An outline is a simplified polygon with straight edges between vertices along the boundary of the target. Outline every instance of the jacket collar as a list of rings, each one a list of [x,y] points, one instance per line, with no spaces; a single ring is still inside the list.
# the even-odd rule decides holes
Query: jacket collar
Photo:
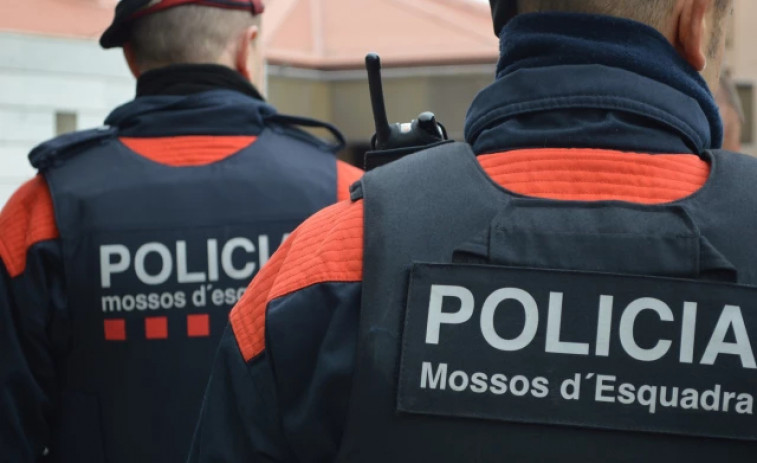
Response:
[[[501,53],[495,82],[476,97],[466,117],[465,137],[477,153],[528,147],[591,147],[652,152],[687,152],[700,153],[706,149],[719,148],[722,142],[722,125],[716,104],[705,82],[697,72],[683,60],[663,36],[653,29],[638,22],[605,16],[552,13],[519,15],[501,32]]]
[[[106,119],[105,124],[116,128],[120,136],[154,137],[192,135],[259,135],[262,131],[266,120],[277,113],[274,107],[258,99],[233,90],[222,89],[184,95],[161,95],[140,97],[115,109]]]
[[[186,95],[220,89],[233,90],[257,99],[263,100],[262,96],[252,84],[239,73],[225,66],[210,64],[175,64],[148,71],[141,75],[137,81],[136,97],[166,95]]]

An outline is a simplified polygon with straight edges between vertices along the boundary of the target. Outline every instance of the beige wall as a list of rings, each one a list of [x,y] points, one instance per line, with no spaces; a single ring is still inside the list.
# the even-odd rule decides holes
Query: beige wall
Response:
[[[754,46],[757,42],[757,0],[734,0],[734,11],[733,24],[729,33],[726,65],[737,84],[750,84],[757,87],[757,50]],[[757,155],[757,144],[753,143],[743,146],[742,150],[753,155]],[[757,137],[757,118],[751,118],[752,132]],[[757,94],[756,87],[750,104],[754,109],[757,101],[754,101]]]
[[[28,162],[27,155],[34,146],[64,131],[96,127],[102,125],[106,116],[115,107],[132,98],[134,94],[134,81],[120,53],[116,51],[103,52],[94,40],[43,36],[10,32],[0,32],[0,208],[19,186],[34,175],[35,171]]]
[[[367,81],[364,74],[359,71],[342,72],[295,76],[268,74],[268,100],[282,112],[319,118],[333,123],[339,127],[351,143],[367,142],[374,131]],[[433,67],[422,70],[393,70],[384,79],[384,89],[389,122],[408,122],[416,117],[423,111],[432,111],[447,128],[452,138],[462,139],[465,114],[477,92],[493,81],[494,65],[473,69],[460,67],[456,76],[451,72],[435,73]]]
[[[367,141],[374,131],[365,75],[359,71],[350,71],[289,76],[279,70],[268,76],[268,99],[283,112],[306,115],[330,121],[340,127],[351,143]],[[424,68],[420,70],[389,70],[390,76],[385,76],[384,83],[390,122],[404,122],[415,118],[422,111],[429,110],[435,112],[439,120],[446,125],[452,138],[461,139],[465,114],[470,103],[478,91],[493,81],[493,65],[488,68],[479,65],[475,70],[465,66],[458,67],[460,74],[456,75],[448,68],[441,75],[433,68]],[[757,0],[734,0],[734,13],[733,24],[729,33],[726,66],[737,84],[754,84],[751,106],[757,112],[757,25]],[[751,119],[753,143],[743,145],[743,151],[757,156],[757,116]]]
[[[270,77],[267,82],[267,99],[276,107],[279,112],[287,114],[306,116],[323,120],[330,120],[332,115],[331,90],[328,82],[323,82],[284,77]]]

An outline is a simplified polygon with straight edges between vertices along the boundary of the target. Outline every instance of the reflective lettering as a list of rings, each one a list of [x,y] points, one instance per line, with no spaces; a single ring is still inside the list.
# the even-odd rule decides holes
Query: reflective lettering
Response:
[[[516,288],[502,288],[492,293],[486,300],[483,306],[481,316],[481,330],[484,337],[491,346],[502,351],[517,351],[529,345],[534,338],[538,327],[539,315],[537,305],[533,297],[526,291]],[[505,339],[499,336],[494,327],[494,316],[499,305],[506,300],[513,300],[518,302],[524,310],[525,316],[525,322],[521,333],[513,339]]]
[[[130,253],[126,246],[119,244],[114,244],[110,245],[101,245],[100,248],[101,288],[111,288],[111,275],[115,273],[120,273],[126,271],[130,264]],[[111,256],[118,256],[118,261],[112,262]]]
[[[701,360],[701,364],[710,365],[714,364],[719,354],[730,354],[740,356],[743,368],[753,369],[757,368],[749,337],[747,333],[740,307],[732,305],[726,305],[723,310],[714,331]],[[725,338],[730,328],[732,330],[735,338],[735,342],[726,342]]]
[[[435,374],[433,374],[432,365],[430,362],[423,362],[422,367],[421,382],[420,386],[423,390],[427,388],[445,390],[446,386],[447,370],[447,364],[445,363],[439,364]]]
[[[696,324],[697,304],[692,302],[685,302],[683,306],[683,313],[681,329],[681,347],[679,359],[681,363],[692,363],[693,361]]]
[[[579,355],[589,355],[589,344],[576,342],[564,341],[560,340],[563,302],[563,293],[559,292],[550,292],[549,300],[545,351],[551,353],[555,353]]]
[[[439,344],[439,335],[441,324],[460,324],[469,320],[473,314],[474,308],[474,298],[471,291],[461,286],[432,285],[430,291],[426,336],[426,344]],[[460,307],[458,311],[454,312],[442,312],[444,297],[453,298],[457,298],[460,302]]]
[[[222,250],[221,263],[225,273],[231,278],[241,280],[245,280],[251,277],[255,270],[256,264],[252,262],[248,262],[245,266],[240,269],[234,267],[232,258],[235,250],[240,248],[249,253],[255,252],[255,245],[247,238],[238,237],[230,240],[225,244]]]
[[[672,345],[672,341],[668,340],[659,340],[655,346],[649,349],[642,349],[636,342],[634,336],[634,327],[635,321],[639,313],[645,310],[653,310],[658,314],[661,320],[670,322],[674,320],[673,314],[670,308],[663,302],[658,299],[646,297],[635,300],[628,305],[621,316],[619,331],[620,340],[623,347],[630,356],[638,360],[648,362],[657,360],[663,357],[668,351]]]
[[[606,357],[609,356],[609,350],[611,334],[613,305],[614,300],[613,296],[607,295],[600,296],[595,352],[596,356]]]
[[[135,256],[135,271],[138,278],[144,283],[150,285],[159,285],[165,283],[170,276],[173,268],[173,263],[170,250],[163,244],[155,242],[145,244],[138,249]],[[161,271],[154,275],[150,275],[145,268],[145,263],[146,257],[151,253],[155,253],[159,255],[161,259]]]
[[[176,257],[177,261],[178,283],[194,283],[206,281],[206,274],[203,272],[189,272],[187,266],[187,245],[186,241],[177,241],[176,246]]]

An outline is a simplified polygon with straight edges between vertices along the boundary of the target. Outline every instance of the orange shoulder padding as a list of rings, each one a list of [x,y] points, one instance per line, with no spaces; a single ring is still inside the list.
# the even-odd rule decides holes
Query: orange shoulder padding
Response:
[[[11,277],[15,277],[21,274],[25,269],[28,249],[36,243],[47,240],[59,238],[59,232],[55,221],[53,205],[48,186],[43,177],[37,176],[20,187],[10,199],[0,213],[0,258]]]
[[[155,162],[176,167],[198,166],[210,164],[224,159],[247,147],[256,141],[257,136],[177,136],[175,137],[138,138],[121,137],[120,141],[131,150]]]
[[[337,160],[337,201],[342,201],[350,198],[350,194],[349,189],[351,185],[357,181],[363,176],[364,172],[360,169],[340,160]]]
[[[265,350],[265,317],[268,304],[275,299],[316,284],[328,282],[358,282],[362,280],[363,250],[363,201],[353,203],[344,201],[324,209],[303,223],[286,241],[254,279],[230,315],[230,322],[242,355],[247,362]]]
[[[696,155],[682,154],[647,154],[594,149],[526,149],[479,156],[479,162],[490,177],[501,186],[515,193],[549,199],[588,201],[615,200],[644,204],[658,204],[679,200],[694,193],[706,183],[710,172],[710,165]]]

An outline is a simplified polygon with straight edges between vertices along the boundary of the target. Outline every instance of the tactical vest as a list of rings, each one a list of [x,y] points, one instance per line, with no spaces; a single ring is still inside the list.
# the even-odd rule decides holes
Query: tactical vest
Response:
[[[61,322],[67,325],[59,357],[59,402],[51,449],[52,460],[70,462],[180,462],[186,457],[213,358],[229,312],[255,274],[285,238],[307,216],[336,201],[336,158],[330,150],[296,138],[281,127],[264,129],[252,145],[220,161],[204,166],[176,167],[160,164],[132,152],[118,140],[115,128],[74,134],[47,144],[32,154],[33,163],[42,170],[51,192],[62,245],[69,312]]]
[[[467,145],[454,144],[426,151],[368,173],[353,189],[353,199],[364,198],[365,219],[363,292],[355,377],[339,461],[359,462],[531,462],[588,462],[592,461],[667,462],[754,461],[757,443],[754,397],[757,393],[757,367],[750,342],[757,336],[757,202],[753,193],[757,162],[745,156],[718,152],[706,153],[712,176],[697,193],[671,204],[645,206],[616,201],[582,202],[528,198],[506,191],[488,177]]]

